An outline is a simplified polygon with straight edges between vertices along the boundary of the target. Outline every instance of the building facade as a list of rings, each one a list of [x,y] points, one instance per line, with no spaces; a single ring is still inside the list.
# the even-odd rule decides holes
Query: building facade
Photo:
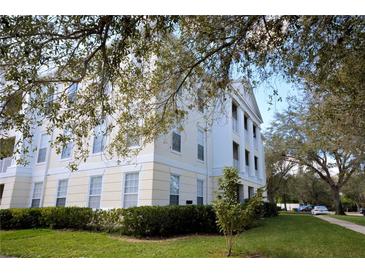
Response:
[[[96,134],[90,142],[90,155],[86,162],[80,164],[77,171],[71,172],[67,166],[72,157],[72,145],[64,148],[61,154],[57,154],[48,142],[54,138],[53,134],[47,135],[44,127],[38,127],[34,133],[34,151],[29,155],[30,161],[28,166],[17,165],[13,157],[0,159],[0,208],[14,208],[60,206],[73,206],[99,208],[104,209],[148,205],[191,204],[209,204],[215,199],[218,189],[218,179],[226,166],[233,166],[238,169],[242,180],[239,189],[239,198],[242,202],[253,195],[257,189],[265,186],[266,178],[265,173],[264,150],[260,128],[262,120],[254,95],[236,84],[237,93],[222,103],[223,114],[208,127],[203,115],[204,110],[191,110],[185,122],[183,131],[173,130],[169,133],[144,146],[137,156],[121,161],[115,158],[106,158],[102,152],[107,141]],[[20,138],[19,134],[14,131],[14,139]]]

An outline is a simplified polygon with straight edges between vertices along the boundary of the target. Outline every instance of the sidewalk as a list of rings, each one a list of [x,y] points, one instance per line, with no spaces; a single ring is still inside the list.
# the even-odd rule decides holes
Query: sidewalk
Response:
[[[365,235],[365,226],[360,225],[356,224],[346,221],[333,218],[327,215],[318,215],[314,216],[316,217],[323,220],[333,224],[335,224],[343,227],[360,233]]]

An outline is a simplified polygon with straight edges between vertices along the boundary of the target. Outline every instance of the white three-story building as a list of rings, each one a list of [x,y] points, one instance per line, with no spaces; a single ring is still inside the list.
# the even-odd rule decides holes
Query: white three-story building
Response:
[[[38,127],[34,135],[34,152],[29,156],[31,160],[28,166],[19,166],[12,157],[0,159],[0,208],[64,206],[73,206],[99,208],[114,208],[146,205],[193,204],[209,204],[215,199],[218,189],[218,179],[226,166],[233,166],[238,169],[242,180],[239,189],[239,197],[242,202],[253,195],[257,189],[265,186],[265,174],[264,151],[260,126],[263,122],[254,95],[246,91],[239,85],[235,85],[238,92],[223,103],[224,113],[208,127],[201,111],[191,110],[185,122],[183,131],[173,130],[168,134],[162,136],[144,147],[136,157],[123,161],[113,158],[106,158],[103,153],[105,141],[97,134],[90,143],[90,155],[85,163],[80,164],[77,171],[71,172],[67,166],[72,157],[72,146],[65,147],[60,156],[48,145],[53,135],[47,135],[43,127]],[[18,134],[14,132],[14,138],[19,138]]]

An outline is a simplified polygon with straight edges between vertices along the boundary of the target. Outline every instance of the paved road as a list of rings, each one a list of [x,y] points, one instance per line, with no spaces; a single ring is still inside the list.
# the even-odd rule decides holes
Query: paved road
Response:
[[[341,226],[354,231],[361,233],[365,235],[365,226],[360,225],[352,223],[347,221],[336,219],[326,215],[316,215],[317,218],[321,219],[334,224]]]

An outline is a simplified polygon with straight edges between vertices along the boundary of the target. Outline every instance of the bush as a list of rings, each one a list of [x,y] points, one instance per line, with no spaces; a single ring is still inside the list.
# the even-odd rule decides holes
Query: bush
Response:
[[[107,210],[96,210],[93,215],[91,221],[88,225],[88,227],[92,230],[98,231],[113,232],[121,232],[122,230],[123,221],[123,217],[125,209],[119,208],[115,209]]]
[[[40,228],[56,228],[63,229],[61,228],[76,229],[85,229],[92,219],[93,211],[89,208],[67,207],[48,207],[46,208],[27,208],[5,209],[0,210],[0,217],[1,229],[17,229]]]
[[[278,209],[275,203],[265,202],[263,204],[263,217],[273,217],[278,216]]]
[[[41,213],[41,218],[40,223],[42,227],[46,227],[60,229],[78,229],[76,230],[86,229],[91,221],[93,216],[93,210],[90,208],[68,207],[49,207],[47,208],[41,208],[39,209]]]
[[[185,206],[144,206],[125,209],[123,215],[123,224],[121,232],[122,234],[140,237],[153,237],[157,236],[161,237],[193,233],[217,233],[217,228],[215,222],[215,215],[212,206],[204,206],[189,205]]]
[[[12,213],[10,209],[1,209],[0,212],[0,230],[5,229],[10,229],[11,227]]]
[[[111,232],[118,232],[122,234],[140,237],[162,237],[185,234],[196,233],[218,233],[218,229],[216,223],[216,216],[212,206],[208,205],[188,205],[184,206],[149,206],[135,207],[126,209],[98,210],[94,211],[90,208],[70,207],[25,208],[21,209],[0,209],[0,229],[6,230],[11,229],[44,228],[65,229],[88,230]],[[274,210],[275,206],[265,203],[261,211],[256,207],[254,210],[256,216],[250,219],[256,219],[262,216],[269,217],[276,216]],[[250,203],[246,203],[242,207],[244,210]],[[243,228],[247,229],[248,225]],[[252,223],[251,221],[245,224]]]

